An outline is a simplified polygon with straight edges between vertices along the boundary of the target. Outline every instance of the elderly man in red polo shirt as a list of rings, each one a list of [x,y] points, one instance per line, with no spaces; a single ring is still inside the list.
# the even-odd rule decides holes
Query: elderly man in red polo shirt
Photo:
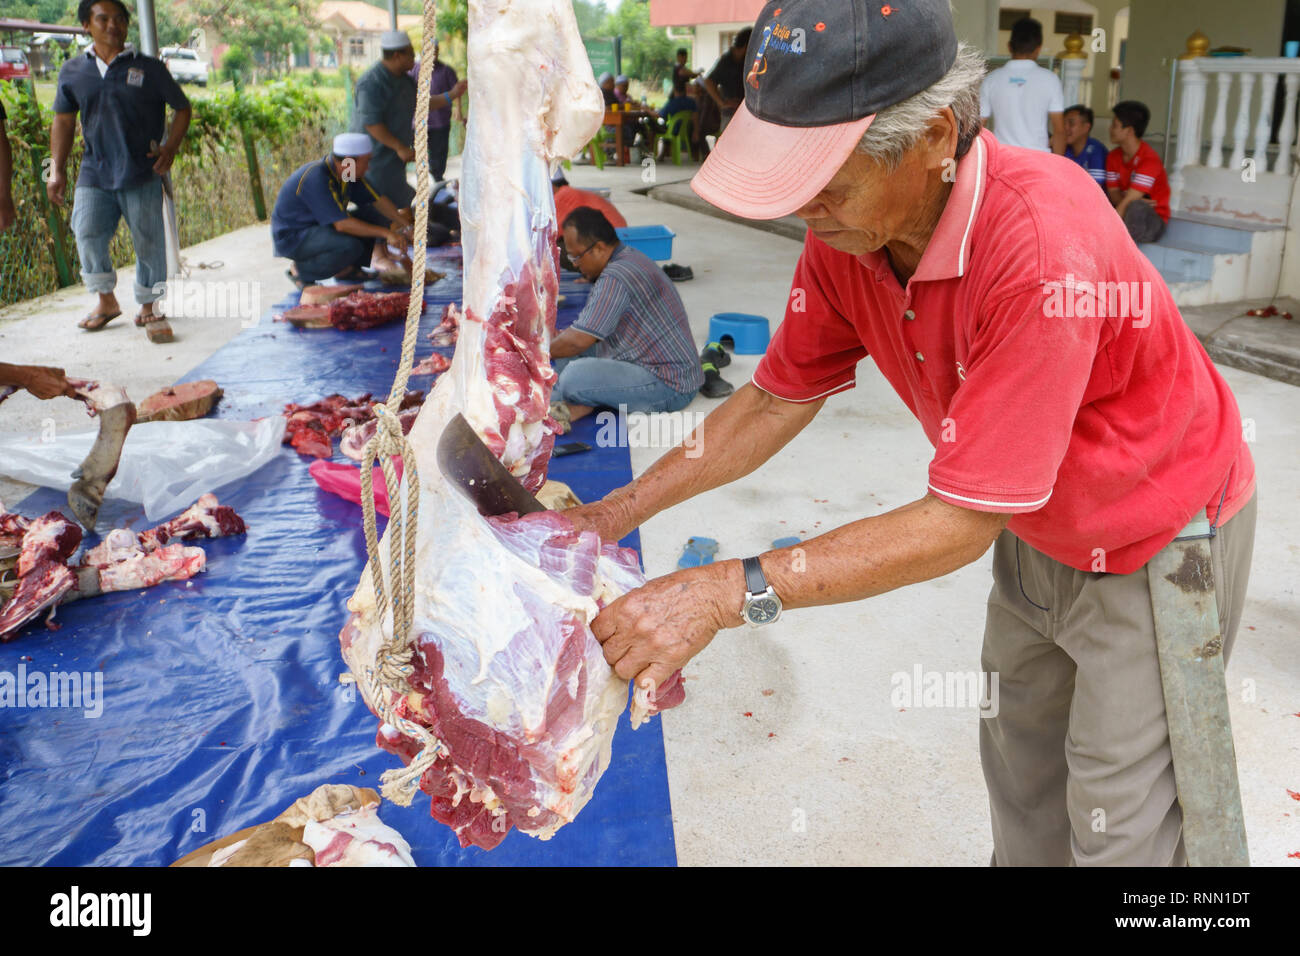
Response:
[[[999,713],[981,720],[981,756],[990,798],[995,864],[1177,865],[1186,859],[1155,631],[1162,582],[1146,566],[1198,521],[1206,524],[1223,651],[1230,651],[1244,601],[1255,527],[1254,469],[1233,395],[1181,317],[1167,288],[1086,172],[1063,158],[1003,146],[980,126],[981,55],[956,42],[948,0],[911,0],[904,4],[810,0],[765,6],[747,53],[746,102],[692,184],[701,197],[749,219],[798,214],[809,227],[783,322],[752,379],[703,423],[707,454],[692,459],[679,447],[607,499],[568,511],[577,525],[615,541],[665,508],[748,474],[774,455],[813,419],[830,395],[854,387],[857,364],[869,356],[917,418],[936,451],[919,499],[804,541],[800,562],[786,549],[669,574],[609,605],[592,626],[617,674],[652,690],[702,650],[722,628],[763,624],[787,609],[862,599],[954,571],[995,547],[982,662],[999,680]]]

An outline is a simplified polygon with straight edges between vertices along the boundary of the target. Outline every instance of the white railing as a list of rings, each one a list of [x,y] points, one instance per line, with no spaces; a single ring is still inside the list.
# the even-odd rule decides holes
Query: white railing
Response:
[[[1179,101],[1177,150],[1169,181],[1176,193],[1184,186],[1183,168],[1198,165],[1241,172],[1249,156],[1257,173],[1270,172],[1288,176],[1293,173],[1297,133],[1297,100],[1300,89],[1300,58],[1199,57],[1178,62]],[[1279,77],[1283,77],[1283,110],[1277,136],[1277,150],[1271,164],[1268,157]],[[1209,153],[1202,164],[1203,128],[1207,117],[1206,99],[1211,77],[1214,81],[1215,97],[1209,128]],[[1234,85],[1238,91],[1235,116],[1229,116],[1229,98]]]

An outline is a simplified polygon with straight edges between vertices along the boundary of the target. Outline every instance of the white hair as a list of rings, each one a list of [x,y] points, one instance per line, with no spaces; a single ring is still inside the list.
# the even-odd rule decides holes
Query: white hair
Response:
[[[865,154],[891,170],[897,168],[905,153],[921,139],[933,118],[945,108],[952,108],[958,127],[957,158],[963,157],[981,129],[980,108],[980,86],[986,70],[985,58],[981,51],[964,43],[959,43],[956,59],[946,74],[934,84],[897,104],[880,110],[856,148],[857,152]]]

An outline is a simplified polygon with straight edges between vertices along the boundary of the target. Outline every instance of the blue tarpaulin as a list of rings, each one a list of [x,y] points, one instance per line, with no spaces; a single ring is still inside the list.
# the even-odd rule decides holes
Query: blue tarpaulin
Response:
[[[0,648],[0,672],[25,678],[25,690],[50,679],[103,690],[79,708],[33,705],[0,710],[0,864],[164,865],[225,834],[266,821],[324,782],[378,788],[380,774],[400,762],[374,745],[377,723],[354,688],[338,684],[343,667],[337,636],[366,557],[360,507],[319,490],[308,473],[309,461],[286,446],[269,466],[215,493],[247,520],[247,536],[199,542],[208,555],[207,571],[192,580],[88,599],[59,608],[54,632],[36,624]],[[513,830],[496,850],[461,849],[452,831],[432,819],[423,793],[406,809],[384,802],[380,816],[408,840],[418,865],[673,865],[675,856],[663,742],[659,720],[632,732],[625,712],[614,741],[612,762],[578,819],[545,843]],[[239,421],[279,414],[285,402],[307,403],[331,393],[387,395],[400,355],[402,322],[364,332],[295,329],[266,315],[182,379],[215,379],[226,392],[213,415]],[[587,453],[552,460],[550,476],[568,484],[583,501],[595,500],[632,478],[627,448],[597,447]],[[417,358],[424,354],[444,304],[460,300],[459,261],[438,258],[431,267],[452,273],[427,291]],[[107,500],[98,527],[149,527],[139,507]],[[63,494],[41,489],[14,509],[30,516],[67,508]],[[560,326],[574,320],[589,288],[565,276]],[[579,421],[568,438],[596,446],[595,423]],[[410,387],[428,389],[432,379],[414,377]],[[635,533],[622,543],[640,550]]]

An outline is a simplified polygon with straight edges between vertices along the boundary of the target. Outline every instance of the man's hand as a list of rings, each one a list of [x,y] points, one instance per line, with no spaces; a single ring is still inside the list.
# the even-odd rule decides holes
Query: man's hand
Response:
[[[467,91],[467,80],[461,79],[455,84],[451,90],[446,93],[449,104],[464,95]]]
[[[75,388],[68,380],[63,369],[54,367],[30,366],[21,369],[21,375],[14,376],[21,381],[15,382],[42,401],[63,395],[75,397]]]
[[[395,152],[404,163],[414,162],[416,158],[416,154],[413,148],[402,145],[399,145],[395,148]]]
[[[386,231],[384,239],[389,247],[398,250],[405,250],[407,243],[405,238],[401,234],[391,229]]]
[[[572,522],[577,532],[588,531],[595,531],[605,543],[616,543],[632,531],[635,527],[634,521],[622,499],[615,494],[597,502],[579,505],[565,510],[561,514]]]
[[[592,621],[592,631],[603,647],[604,656],[619,677],[643,685],[660,686],[712,641],[718,630],[742,624],[740,609],[744,593],[743,574],[739,561],[731,561],[679,571],[651,581],[610,604]]]
[[[48,200],[61,207],[65,204],[66,183],[66,174],[61,170],[55,168],[46,184]]]
[[[153,166],[153,171],[160,176],[167,174],[172,166],[178,147],[169,143],[165,143],[160,146],[154,146],[146,155],[150,157],[157,157],[156,161]]]

